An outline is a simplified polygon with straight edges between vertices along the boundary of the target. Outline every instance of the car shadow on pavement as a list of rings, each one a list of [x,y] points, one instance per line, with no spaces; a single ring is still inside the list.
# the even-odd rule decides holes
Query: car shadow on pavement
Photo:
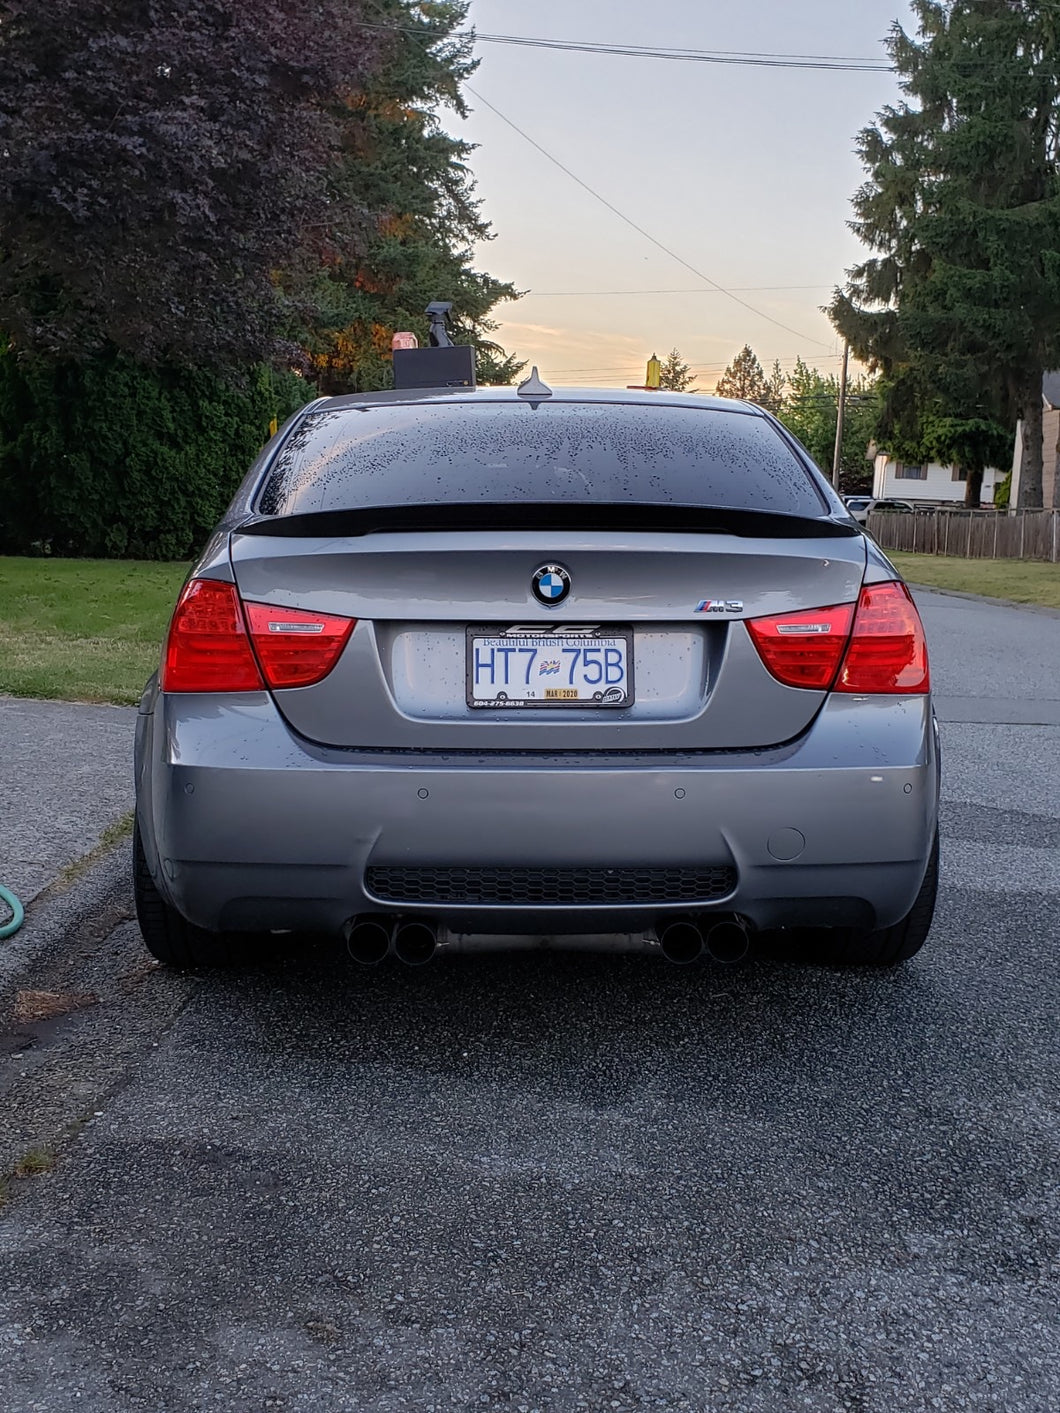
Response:
[[[904,1034],[918,1053],[946,1044],[945,1004],[925,970],[914,964],[892,972],[812,967],[761,959],[726,968],[709,962],[677,969],[656,956],[545,951],[442,956],[424,968],[410,968],[388,962],[370,970],[351,965],[337,948],[319,943],[298,954],[280,952],[271,962],[234,973],[215,973],[198,992],[196,1006],[210,1012],[199,1039],[257,1054],[261,1059],[315,1067],[328,1058],[349,1073],[398,1068],[410,1075],[542,1089],[594,1106],[612,1106],[650,1081],[672,1088],[709,1082],[720,1091],[745,1092],[758,1075],[793,1074],[804,1085],[842,1071],[846,1082],[873,1084],[892,1061],[895,1033]]]

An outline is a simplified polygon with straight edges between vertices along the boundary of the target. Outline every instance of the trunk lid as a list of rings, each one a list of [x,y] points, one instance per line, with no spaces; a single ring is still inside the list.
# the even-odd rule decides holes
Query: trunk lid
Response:
[[[780,744],[803,733],[827,694],[782,685],[765,669],[742,620],[856,601],[864,574],[865,546],[861,536],[803,533],[793,537],[718,533],[504,530],[423,531],[356,535],[271,533],[260,525],[232,533],[231,564],[243,600],[344,615],[359,621],[336,667],[319,684],[274,692],[277,706],[292,729],[310,741],[341,748],[446,751],[679,751],[759,748]],[[567,631],[592,629],[610,643],[631,632],[632,700],[617,708],[592,705],[484,709],[468,705],[469,627],[527,642],[562,625]],[[554,563],[570,575],[570,594],[558,608],[539,603],[532,590],[534,572]]]

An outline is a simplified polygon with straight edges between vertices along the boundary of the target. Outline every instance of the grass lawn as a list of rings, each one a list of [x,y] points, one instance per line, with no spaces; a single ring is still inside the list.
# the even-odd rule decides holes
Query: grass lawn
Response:
[[[900,571],[910,582],[1036,605],[1060,609],[1060,564],[1013,560],[969,559],[918,554],[888,552],[888,556]]]
[[[136,703],[149,676],[158,665],[159,649],[180,586],[189,567],[182,563],[14,558],[0,557],[0,691],[16,695],[123,704]]]

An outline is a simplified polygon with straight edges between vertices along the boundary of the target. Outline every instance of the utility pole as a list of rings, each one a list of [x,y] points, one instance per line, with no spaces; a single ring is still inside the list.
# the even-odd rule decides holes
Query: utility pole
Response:
[[[837,424],[832,473],[832,482],[834,487],[838,492],[840,481],[840,472],[847,392],[849,352],[849,340],[844,342],[843,360],[840,381],[837,412]]]

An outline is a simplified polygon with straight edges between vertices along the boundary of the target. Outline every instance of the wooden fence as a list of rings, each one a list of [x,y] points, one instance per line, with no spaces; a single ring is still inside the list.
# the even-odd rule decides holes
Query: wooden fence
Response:
[[[1060,510],[1021,510],[1009,513],[992,511],[973,511],[960,509],[927,508],[912,512],[870,512],[867,528],[883,549],[904,552],[912,552],[969,558],[1020,559],[1060,562]]]

